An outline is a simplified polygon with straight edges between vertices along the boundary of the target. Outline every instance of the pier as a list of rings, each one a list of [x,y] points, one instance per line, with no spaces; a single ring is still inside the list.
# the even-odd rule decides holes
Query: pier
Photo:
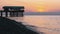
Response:
[[[24,7],[22,6],[4,6],[3,9],[5,10],[0,10],[0,16],[5,17],[23,17]]]

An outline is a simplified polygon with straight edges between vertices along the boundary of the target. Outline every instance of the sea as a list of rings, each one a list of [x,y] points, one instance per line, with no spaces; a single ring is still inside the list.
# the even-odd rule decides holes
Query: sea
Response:
[[[45,34],[60,34],[60,15],[24,15],[24,17],[6,17],[13,20],[14,20],[18,22],[23,22],[21,23],[27,26],[25,27],[29,27],[31,30],[36,31],[39,33],[42,32]]]

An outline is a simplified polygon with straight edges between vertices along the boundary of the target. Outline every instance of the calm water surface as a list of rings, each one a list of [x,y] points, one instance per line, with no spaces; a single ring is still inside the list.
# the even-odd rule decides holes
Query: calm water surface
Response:
[[[19,18],[15,17],[10,17],[8,18],[13,19],[19,22],[21,21],[25,23],[22,23],[26,25],[30,25],[37,26],[32,28],[36,30],[39,32],[44,32],[46,34],[60,34],[60,16],[58,15],[53,16],[55,15],[26,15],[23,17],[17,17]]]

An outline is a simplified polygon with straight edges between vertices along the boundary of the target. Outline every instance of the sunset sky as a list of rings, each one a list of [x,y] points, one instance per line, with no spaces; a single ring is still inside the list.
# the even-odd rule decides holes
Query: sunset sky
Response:
[[[2,8],[2,6],[24,6],[25,7],[25,11],[28,12],[55,12],[60,11],[60,0],[0,0],[0,11]]]

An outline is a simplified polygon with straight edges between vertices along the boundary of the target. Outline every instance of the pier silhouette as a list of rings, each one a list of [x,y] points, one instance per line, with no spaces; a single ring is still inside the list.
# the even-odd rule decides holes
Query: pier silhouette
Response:
[[[5,10],[0,10],[0,16],[2,16],[2,18],[4,14],[4,18],[5,17],[23,17],[24,7],[22,6],[4,6],[3,9]]]

